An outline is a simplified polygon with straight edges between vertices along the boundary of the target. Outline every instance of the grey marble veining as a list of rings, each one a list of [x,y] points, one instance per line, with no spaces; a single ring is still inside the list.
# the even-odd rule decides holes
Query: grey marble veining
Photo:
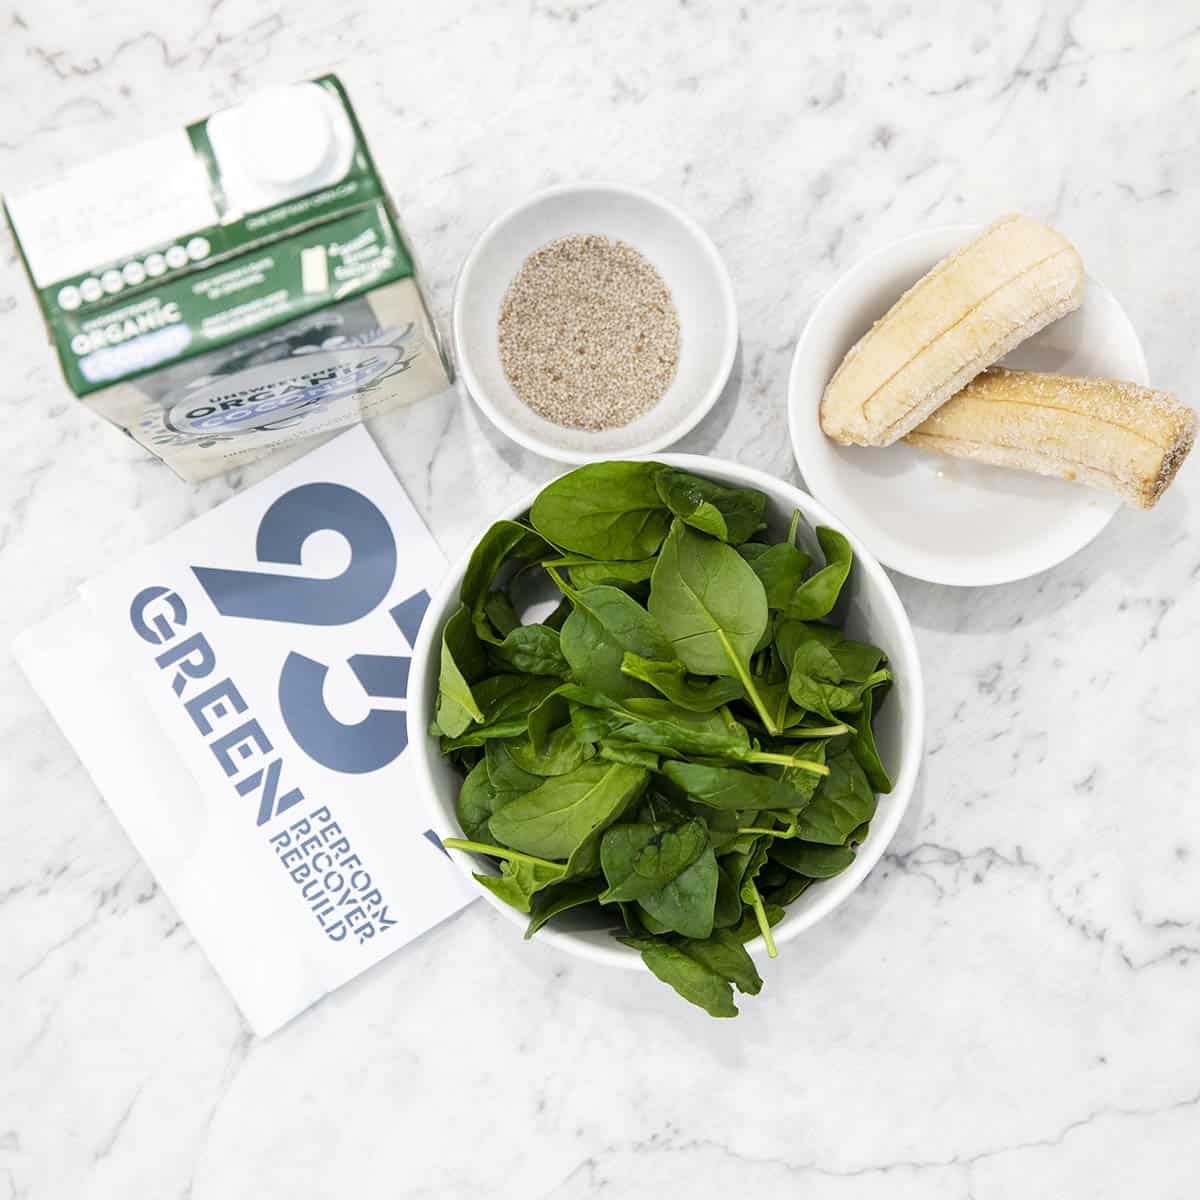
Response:
[[[767,987],[736,1022],[712,1023],[651,982],[517,943],[484,906],[475,906],[264,1042],[252,1042],[220,984],[6,652],[0,656],[0,1198],[390,1197],[727,1195],[956,1200],[1193,1196],[1200,1171],[1200,815],[1193,762],[1200,709],[1200,549],[1193,468],[1151,515],[1123,511],[1093,545],[1049,574],[1006,587],[959,592],[898,578],[926,662],[930,735],[923,780],[887,857],[848,903],[770,965]],[[716,410],[680,447],[751,463],[795,480],[783,414],[787,367],[803,320],[827,286],[862,253],[919,227],[1022,209],[1058,223],[1124,304],[1142,336],[1155,383],[1197,399],[1200,241],[1200,24],[1191,4],[632,4],[608,0],[408,5],[227,0],[110,6],[16,0],[0,17],[0,187],[18,189],[75,161],[204,114],[260,85],[337,69],[348,86],[445,316],[458,264],[481,227],[524,194],[555,181],[604,177],[638,183],[678,201],[714,235],[734,276],[743,334],[734,380]],[[78,583],[263,475],[261,466],[195,488],[181,483],[67,397],[9,242],[0,254],[0,341],[6,418],[0,431],[0,644],[68,600]],[[379,422],[373,431],[446,552],[460,553],[489,512],[554,474],[555,467],[507,443],[458,395],[448,395]]]

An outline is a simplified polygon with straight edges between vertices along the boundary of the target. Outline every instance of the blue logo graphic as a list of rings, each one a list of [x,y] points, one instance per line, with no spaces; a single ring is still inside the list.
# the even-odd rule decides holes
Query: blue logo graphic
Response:
[[[340,484],[321,482],[302,485],[279,497],[265,512],[256,535],[255,554],[260,564],[301,567],[304,542],[314,533],[329,530],[341,535],[350,549],[350,561],[341,574],[330,579],[193,565],[193,573],[217,610],[225,617],[323,627],[351,624],[374,612],[393,586],[397,567],[397,549],[390,525],[378,507],[359,492]],[[389,705],[374,707],[357,723],[344,723],[330,712],[322,696],[330,666],[292,650],[282,665],[278,692],[281,715],[290,734],[306,755],[329,769],[349,775],[377,771],[394,761],[408,745],[406,712]],[[352,654],[346,663],[367,697],[387,702],[406,699],[410,657],[366,652]],[[422,590],[389,610],[394,622],[411,647],[430,599]],[[149,588],[141,596],[140,613],[168,600]],[[142,616],[141,621],[153,626],[154,616]]]

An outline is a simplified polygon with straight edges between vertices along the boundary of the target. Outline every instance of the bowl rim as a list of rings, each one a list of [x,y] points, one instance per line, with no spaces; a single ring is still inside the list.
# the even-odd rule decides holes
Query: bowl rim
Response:
[[[458,376],[466,393],[496,428],[521,446],[552,460],[576,465],[613,458],[635,458],[657,452],[685,436],[712,410],[729,379],[737,351],[739,332],[735,293],[729,272],[714,241],[698,222],[670,201],[638,186],[600,180],[566,183],[538,190],[501,213],[485,227],[464,259],[456,277],[451,310],[451,331]],[[583,194],[589,191],[623,195],[661,211],[690,235],[714,273],[722,316],[724,342],[718,368],[706,390],[672,427],[625,450],[588,452],[561,447],[517,427],[492,400],[476,374],[469,347],[462,334],[464,295],[481,256],[503,227],[525,211],[551,198]]]
[[[788,377],[787,392],[788,431],[794,460],[808,487],[821,492],[808,475],[812,460],[807,451],[809,442],[801,427],[802,405],[798,394],[806,384],[801,375],[812,375],[806,362],[815,334],[845,305],[847,294],[851,295],[905,247],[955,236],[967,238],[985,229],[987,222],[960,222],[918,229],[879,246],[855,261],[835,279],[818,301],[805,322],[794,351]],[[912,578],[944,586],[959,587],[992,586],[1016,582],[1053,568],[1092,542],[1104,530],[1121,506],[1119,498],[1095,494],[1106,516],[1068,554],[1049,561],[1031,560],[1029,565],[989,570],[957,571],[951,567],[943,569],[899,559],[894,555],[879,558],[888,566]],[[1112,290],[1085,269],[1088,288],[1100,288],[1112,303],[1117,321],[1124,326],[1134,352],[1136,370],[1131,373],[1134,381],[1149,386],[1149,371],[1144,348],[1134,325]],[[935,262],[948,251],[942,250]],[[819,384],[823,390],[828,378]]]
[[[891,660],[905,662],[905,671],[896,689],[909,707],[897,773],[883,819],[876,819],[851,868],[822,884],[819,901],[802,914],[784,918],[774,928],[776,944],[783,945],[831,913],[854,892],[887,851],[910,803],[922,761],[926,715],[923,676],[918,649],[909,616],[885,569],[853,533],[823,505],[795,485],[734,461],[693,454],[667,454],[654,457],[667,465],[699,473],[714,468],[800,508],[809,522],[830,525],[844,533],[854,550],[856,567],[864,569],[896,620],[901,646],[887,648]],[[479,536],[451,566],[431,599],[414,648],[409,696],[410,744],[416,766],[417,787],[428,818],[439,837],[448,831],[445,815],[438,804],[428,762],[435,741],[426,731],[433,715],[425,701],[426,681],[442,626],[438,618],[456,593]],[[640,954],[612,939],[611,946],[595,945],[548,926],[541,929],[534,940],[597,963],[629,969],[642,969]],[[522,931],[528,919],[472,880],[480,896],[517,929]],[[480,534],[496,520],[512,519],[527,511],[546,484],[542,483],[490,519]],[[457,867],[470,879],[473,859],[466,854],[450,854]],[[766,953],[761,935],[746,945],[752,954]]]

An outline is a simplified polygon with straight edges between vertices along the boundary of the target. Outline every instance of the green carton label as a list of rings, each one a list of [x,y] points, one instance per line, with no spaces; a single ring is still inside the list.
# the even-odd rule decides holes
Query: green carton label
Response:
[[[416,282],[414,270],[355,115],[337,78],[326,77],[264,92],[188,127],[72,169],[65,177],[5,201],[5,209],[71,390],[189,478],[202,478],[300,436],[331,429],[446,387],[449,371]]]
[[[381,201],[350,215],[312,227],[281,240],[151,288],[143,288],[127,302],[92,312],[60,313],[53,322],[65,376],[73,390],[81,396],[275,325],[412,274],[412,264]]]

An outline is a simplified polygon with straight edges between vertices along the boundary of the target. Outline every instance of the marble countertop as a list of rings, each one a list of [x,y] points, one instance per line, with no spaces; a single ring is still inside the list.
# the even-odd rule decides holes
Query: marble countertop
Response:
[[[770,965],[767,989],[733,1022],[712,1022],[651,981],[520,945],[485,905],[476,905],[264,1041],[257,1042],[6,650],[0,653],[0,1198],[533,1197],[797,1194],[812,1200],[1185,1197],[1200,1174],[1200,826],[1195,765],[1200,639],[1200,474],[1191,469],[1151,515],[1124,510],[1092,546],[1047,575],[990,590],[949,590],[897,577],[926,664],[930,739],[920,789],[885,860],[849,902]],[[717,409],[679,448],[733,458],[796,480],[784,423],[785,380],[795,338],[821,292],[860,255],[907,231],[1022,209],[1059,225],[1124,303],[1143,339],[1155,383],[1198,398],[1200,30],[1188,5],[1133,6],[1109,0],[983,5],[621,3],[565,0],[407,5],[189,0],[109,6],[100,20],[76,0],[18,3],[0,20],[0,185],[13,189],[241,98],[253,87],[337,69],[349,88],[445,316],[458,263],[487,220],[535,188],[584,177],[629,180],[676,200],[712,232],[733,274],[744,335],[734,378]],[[0,438],[0,644],[67,602],[80,582],[263,475],[261,466],[196,487],[183,484],[68,397],[9,242],[0,261],[0,343],[6,416]],[[556,471],[495,433],[462,396],[448,395],[378,422],[373,431],[446,552],[458,554],[483,516]]]

